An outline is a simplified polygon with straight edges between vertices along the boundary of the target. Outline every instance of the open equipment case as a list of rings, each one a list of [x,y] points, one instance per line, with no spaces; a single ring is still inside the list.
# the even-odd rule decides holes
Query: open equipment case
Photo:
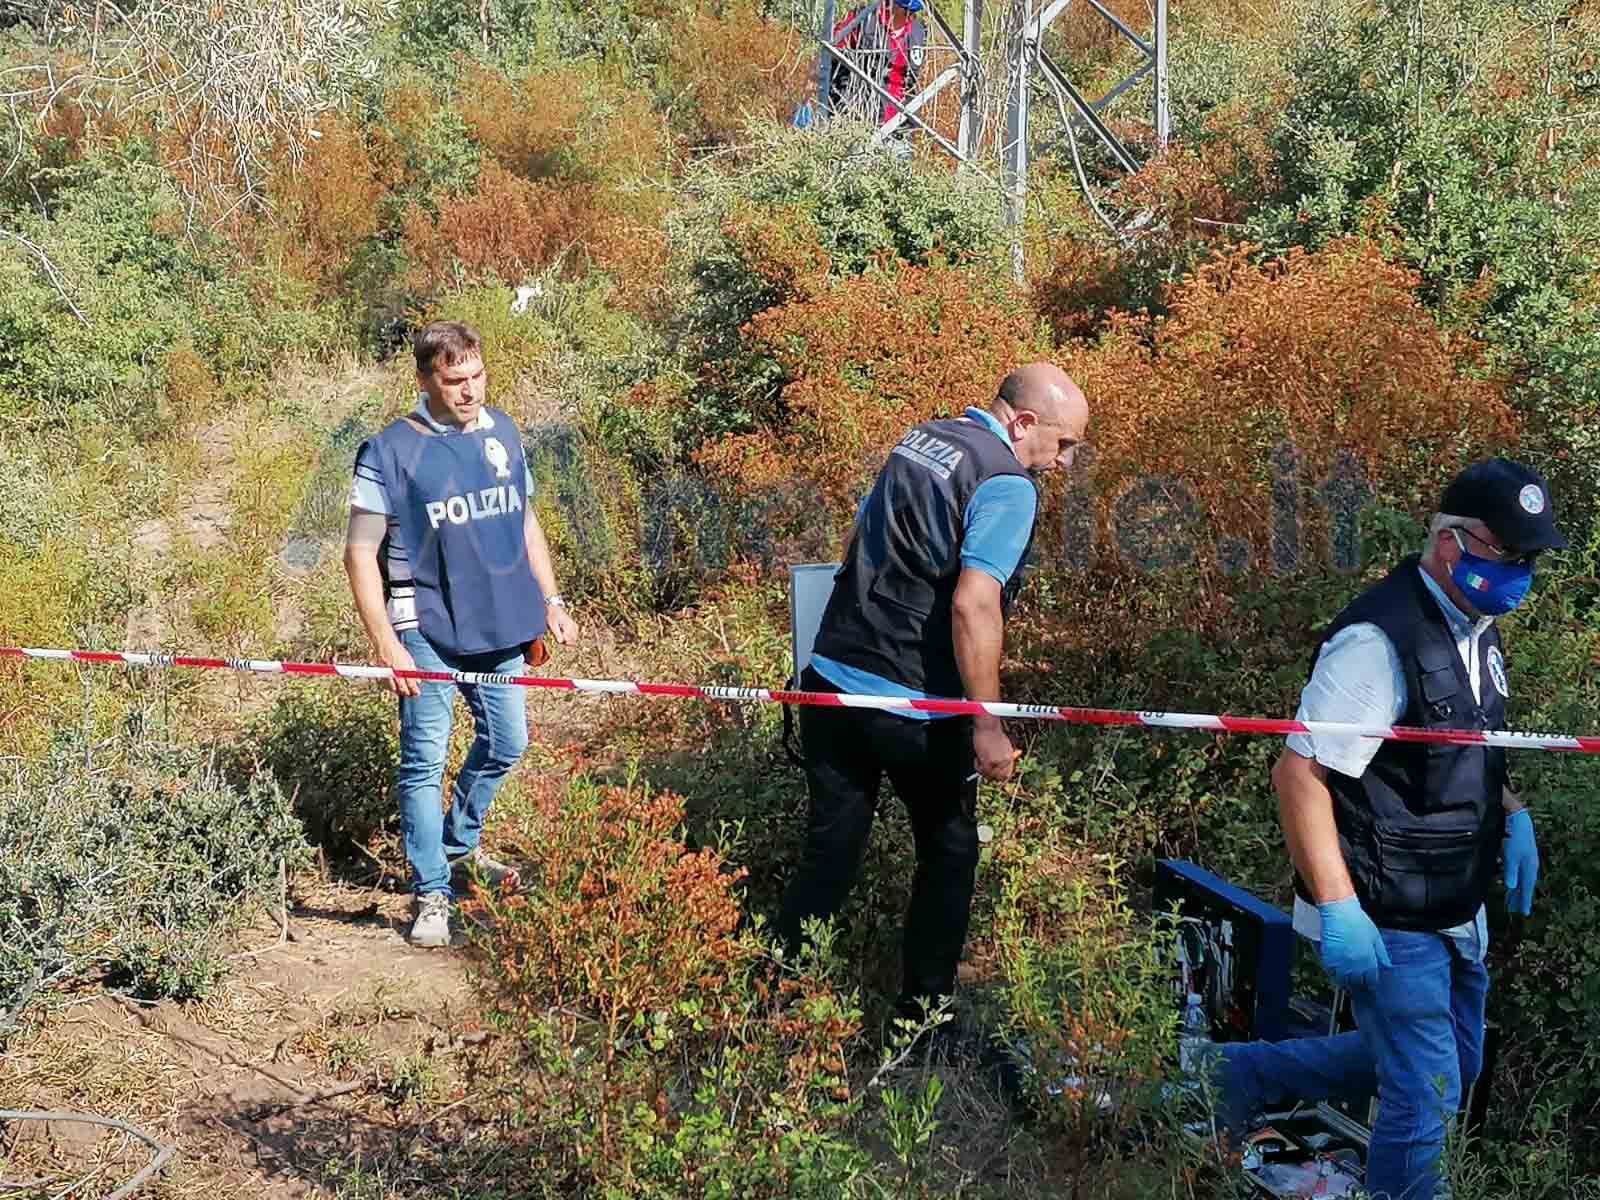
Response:
[[[1177,912],[1177,945],[1172,978],[1175,1005],[1182,1008],[1189,993],[1200,994],[1214,1043],[1328,1035],[1352,1027],[1344,995],[1335,992],[1332,1008],[1291,994],[1291,974],[1298,940],[1289,916],[1191,863],[1178,860],[1158,860],[1153,897],[1157,913]],[[1362,1187],[1373,1100],[1362,1103],[1309,1102],[1266,1114],[1264,1122],[1244,1140],[1241,1168],[1246,1181],[1263,1194],[1275,1197],[1334,1197],[1352,1195]],[[1214,1136],[1210,1120],[1197,1120],[1184,1127],[1191,1138],[1204,1144]]]
[[[1292,994],[1292,968],[1297,947],[1315,943],[1296,934],[1289,916],[1191,863],[1162,859],[1156,863],[1154,902],[1157,913],[1178,912],[1178,942],[1173,971],[1174,1004],[1181,1010],[1190,991],[1199,994],[1209,1019],[1213,1042],[1328,1036],[1356,1028],[1347,991],[1335,988],[1329,1004]],[[1247,1181],[1265,1195],[1276,1197],[1344,1196],[1360,1189],[1376,1104],[1375,1096],[1344,1102],[1312,1101],[1267,1114],[1264,1123],[1246,1139],[1241,1167]],[[1463,1096],[1460,1119],[1468,1131],[1481,1127],[1498,1051],[1499,1029],[1491,1022],[1485,1028],[1483,1064],[1478,1078]],[[1213,1136],[1209,1121],[1196,1121],[1185,1127],[1191,1137],[1203,1143]]]

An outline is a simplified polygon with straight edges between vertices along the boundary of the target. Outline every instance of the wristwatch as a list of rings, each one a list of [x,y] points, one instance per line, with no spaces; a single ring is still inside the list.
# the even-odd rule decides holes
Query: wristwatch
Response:
[[[547,606],[551,606],[566,607],[566,602],[560,594],[556,594],[546,597],[546,602]]]

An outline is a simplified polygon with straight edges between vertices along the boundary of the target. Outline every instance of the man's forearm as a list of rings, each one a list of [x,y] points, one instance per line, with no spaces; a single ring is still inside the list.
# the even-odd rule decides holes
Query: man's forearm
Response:
[[[1297,764],[1282,761],[1274,773],[1274,783],[1278,790],[1280,820],[1292,861],[1317,903],[1344,899],[1356,893],[1340,847],[1331,793],[1314,764]]]
[[[531,568],[543,594],[546,598],[560,594],[553,567],[553,562],[543,530],[530,505],[525,523],[525,540]]]
[[[957,664],[962,680],[966,699],[992,701],[1000,700],[999,671],[1003,642],[1003,621],[998,604],[991,607],[983,604],[966,605],[957,602],[953,615],[953,629]],[[997,722],[999,718],[979,717],[979,723]]]
[[[383,594],[382,579],[377,563],[375,550],[357,545],[347,545],[344,557],[346,571],[357,612],[372,645],[380,654],[398,643],[398,638],[388,618]]]

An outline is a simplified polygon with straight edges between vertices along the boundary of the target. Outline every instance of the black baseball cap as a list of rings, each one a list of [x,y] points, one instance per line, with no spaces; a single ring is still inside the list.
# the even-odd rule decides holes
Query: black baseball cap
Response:
[[[1546,482],[1536,470],[1502,457],[1476,463],[1462,471],[1447,488],[1439,511],[1483,522],[1509,551],[1524,554],[1537,551],[1566,549],[1569,544],[1555,526],[1552,499]]]

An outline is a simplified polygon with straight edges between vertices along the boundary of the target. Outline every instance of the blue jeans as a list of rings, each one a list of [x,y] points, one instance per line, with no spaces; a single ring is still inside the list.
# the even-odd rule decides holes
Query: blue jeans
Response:
[[[1462,1096],[1481,1070],[1488,973],[1462,942],[1446,934],[1383,929],[1382,933],[1393,967],[1379,971],[1377,986],[1350,993],[1358,1030],[1329,1037],[1223,1044],[1219,1079],[1224,1123],[1239,1132],[1264,1108],[1331,1099],[1358,1099],[1375,1094],[1379,1103],[1368,1152],[1365,1187],[1374,1200],[1434,1200],[1447,1121],[1459,1110]]]
[[[469,853],[477,846],[486,814],[502,782],[528,746],[525,689],[512,685],[471,685],[423,681],[419,697],[400,699],[400,758],[398,788],[404,845],[412,870],[413,892],[418,895],[434,892],[450,895],[450,861]],[[521,649],[462,656],[441,654],[419,631],[409,630],[398,635],[421,670],[520,673],[524,664]],[[458,687],[473,717],[476,735],[453,788],[448,817],[442,809],[442,786],[452,725],[455,694]]]

